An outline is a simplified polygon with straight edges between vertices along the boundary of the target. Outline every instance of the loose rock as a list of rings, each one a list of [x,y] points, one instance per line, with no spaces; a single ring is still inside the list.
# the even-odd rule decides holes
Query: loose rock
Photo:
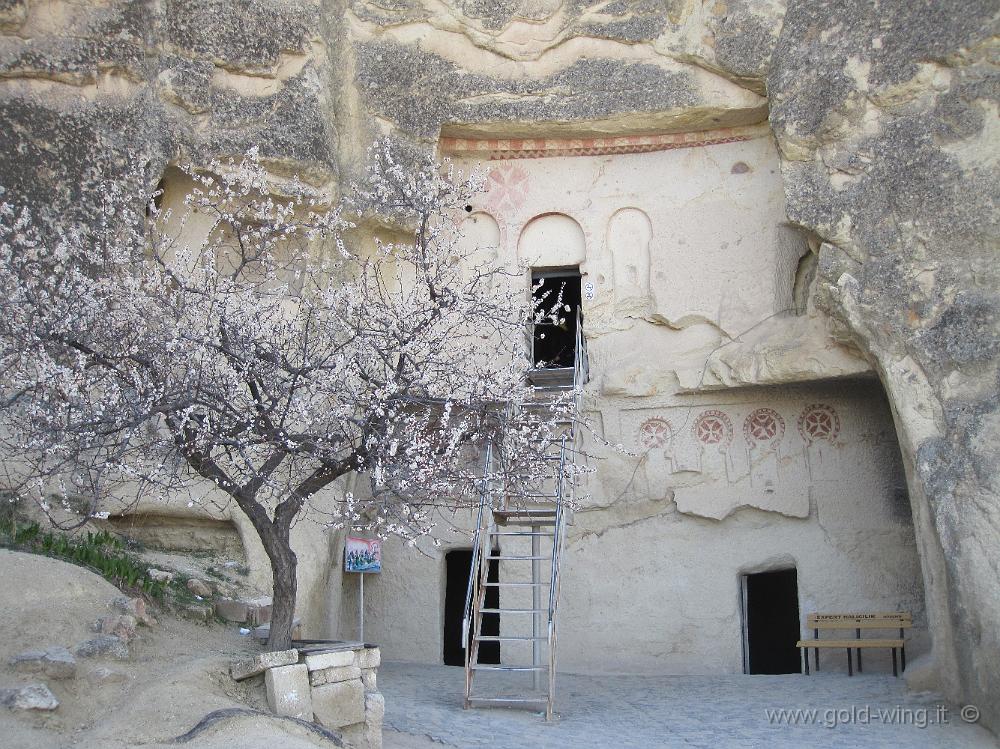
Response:
[[[17,673],[40,673],[50,679],[67,679],[75,677],[77,664],[75,658],[66,648],[59,646],[54,646],[45,649],[25,651],[11,658],[9,662]]]
[[[192,578],[186,581],[186,588],[193,594],[200,597],[205,598],[209,597],[213,595],[213,589],[204,581],[196,578]]]
[[[179,612],[182,617],[191,620],[201,622],[209,622],[213,618],[214,610],[212,606],[205,604],[199,604],[195,603],[184,606]]]
[[[105,656],[123,660],[129,657],[128,647],[118,636],[102,634],[94,638],[78,644],[74,650],[76,656],[82,658]]]
[[[99,618],[95,623],[94,630],[102,634],[115,636],[126,643],[131,642],[135,638],[136,634],[137,618],[130,614],[115,614]]]
[[[147,626],[151,626],[156,624],[156,620],[148,613],[145,601],[140,598],[133,598],[122,596],[112,600],[110,604],[110,608],[115,611],[125,614],[129,614],[135,617],[138,621]]]
[[[11,709],[50,711],[57,709],[60,702],[44,683],[33,683],[21,687],[0,689],[0,703]]]

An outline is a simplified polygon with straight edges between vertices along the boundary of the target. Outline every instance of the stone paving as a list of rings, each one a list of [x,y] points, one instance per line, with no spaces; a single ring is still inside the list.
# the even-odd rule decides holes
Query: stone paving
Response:
[[[462,710],[464,675],[461,668],[383,662],[378,679],[386,704],[385,727],[418,736],[425,736],[446,747],[504,749],[705,747],[711,749],[774,747],[779,749],[834,748],[996,749],[1000,744],[986,729],[963,721],[956,706],[943,711],[942,701],[932,693],[907,693],[903,680],[871,673],[853,677],[836,674],[813,676],[585,676],[560,673],[557,684],[557,720],[547,724],[539,713],[501,709]],[[769,717],[767,710],[804,710],[796,726]]]

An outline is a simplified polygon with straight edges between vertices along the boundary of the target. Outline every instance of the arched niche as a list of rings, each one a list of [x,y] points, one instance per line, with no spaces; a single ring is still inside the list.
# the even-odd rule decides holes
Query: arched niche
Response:
[[[496,220],[489,213],[479,211],[470,214],[463,219],[459,227],[462,235],[459,244],[465,257],[475,265],[493,260],[497,257],[502,239],[501,230]]]
[[[489,213],[477,211],[466,216],[458,227],[461,234],[456,250],[460,258],[464,280],[468,281],[481,274],[497,267],[503,235],[499,224]],[[500,279],[496,276],[494,282]]]
[[[627,207],[616,211],[608,223],[607,236],[607,244],[612,260],[614,291],[616,300],[648,300],[650,293],[650,246],[652,231],[650,219],[641,209]]]
[[[575,220],[565,214],[551,213],[538,216],[529,221],[522,231],[518,240],[518,258],[525,264],[532,267],[557,267],[578,266],[586,260],[586,242],[583,230]]]

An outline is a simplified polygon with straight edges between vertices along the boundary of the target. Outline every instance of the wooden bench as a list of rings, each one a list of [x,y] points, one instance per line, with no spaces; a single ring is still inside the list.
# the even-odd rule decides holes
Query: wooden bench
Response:
[[[821,648],[841,648],[846,650],[849,676],[853,676],[852,651],[857,651],[858,672],[863,672],[861,650],[868,648],[889,648],[892,654],[893,675],[898,677],[896,654],[897,648],[900,652],[902,671],[906,668],[904,631],[912,626],[912,615],[903,612],[892,613],[812,614],[807,615],[807,627],[813,630],[814,638],[810,640],[799,640],[796,645],[801,649],[805,675],[809,675],[808,649],[813,649],[815,670],[819,671],[819,660],[818,653]],[[899,630],[899,639],[862,639],[862,630],[890,630]],[[820,639],[820,630],[854,630],[855,638]]]

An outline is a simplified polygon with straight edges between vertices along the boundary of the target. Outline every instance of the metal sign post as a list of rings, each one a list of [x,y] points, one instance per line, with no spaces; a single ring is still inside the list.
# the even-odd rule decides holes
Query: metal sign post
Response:
[[[359,574],[359,593],[358,624],[358,638],[361,643],[364,643],[364,581],[365,575],[363,572]]]
[[[364,579],[366,573],[379,573],[381,569],[381,541],[374,539],[367,539],[348,536],[345,541],[345,572],[359,573],[358,618],[358,638],[360,642],[364,643]]]

